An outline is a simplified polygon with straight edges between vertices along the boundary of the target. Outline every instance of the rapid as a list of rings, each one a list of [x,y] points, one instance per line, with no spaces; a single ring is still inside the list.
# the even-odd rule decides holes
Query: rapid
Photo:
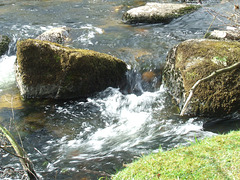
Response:
[[[213,18],[204,8],[174,20],[168,24],[140,24],[134,25],[124,24],[121,19],[123,13],[131,7],[141,5],[147,1],[111,0],[41,0],[37,1],[31,0],[0,0],[0,33],[9,36],[12,40],[7,53],[0,57],[0,123],[9,128],[16,137],[20,134],[23,145],[34,165],[36,171],[42,179],[96,179],[113,174],[135,159],[144,155],[161,150],[166,150],[183,145],[188,145],[196,140],[226,132],[239,126],[240,115],[237,113],[221,118],[186,117],[179,117],[177,108],[172,103],[168,91],[161,82],[162,71],[168,51],[175,45],[185,40],[193,38],[203,38],[211,23]],[[71,29],[71,41],[66,45],[75,48],[89,49],[109,54],[118,57],[127,63],[129,70],[127,74],[127,87],[123,89],[109,87],[105,90],[85,99],[52,102],[48,101],[25,102],[21,100],[16,84],[14,65],[16,58],[16,42],[21,39],[34,38],[50,28],[66,26]],[[21,169],[18,159],[13,157],[9,154],[0,154],[0,168],[8,166]],[[224,11],[230,7],[231,3],[222,4],[218,1],[205,1],[203,7]],[[219,22],[214,22],[210,29],[220,29],[224,27]],[[153,71],[156,76],[147,80],[143,76]]]

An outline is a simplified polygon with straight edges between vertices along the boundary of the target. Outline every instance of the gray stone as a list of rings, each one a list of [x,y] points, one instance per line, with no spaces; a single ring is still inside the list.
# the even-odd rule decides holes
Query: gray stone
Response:
[[[40,35],[35,39],[38,39],[44,41],[48,41],[60,44],[64,44],[62,43],[69,41],[70,39],[69,33],[70,29],[66,27],[57,27],[59,28],[54,28],[47,31]]]
[[[209,36],[206,38],[211,39],[226,40],[231,40],[240,41],[240,31],[238,30],[215,30],[211,32],[210,32]]]
[[[188,13],[190,13],[196,10],[201,6],[190,5],[184,4],[164,3],[156,3],[152,2],[150,3],[146,3],[146,5],[135,8],[132,9],[126,12],[123,16],[123,20],[130,23],[166,23],[170,22],[173,18],[176,18]]]

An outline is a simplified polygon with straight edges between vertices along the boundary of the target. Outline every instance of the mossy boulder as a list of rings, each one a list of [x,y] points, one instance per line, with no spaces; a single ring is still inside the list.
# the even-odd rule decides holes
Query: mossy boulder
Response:
[[[183,42],[171,49],[168,55],[163,75],[163,80],[173,98],[175,103],[182,109],[184,103],[193,85],[199,80],[209,75],[216,70],[229,66],[240,61],[240,43],[236,42],[201,39],[197,40],[188,40]],[[186,113],[191,115],[218,116],[225,115],[240,109],[240,69],[238,68],[231,71],[221,74],[210,80],[200,83],[195,92],[187,109]]]
[[[5,51],[8,51],[10,40],[7,36],[1,35],[0,36],[0,56],[1,56],[7,52]]]
[[[106,54],[97,52],[91,50],[73,49],[46,41],[27,39],[29,40],[17,41],[17,54],[16,77],[17,82],[21,95],[25,98],[40,98],[63,99],[68,99],[84,97],[88,97],[96,92],[101,91],[108,87],[119,87],[125,80],[125,73],[127,70],[126,65],[122,60]]]
[[[146,5],[134,8],[129,10],[125,13],[124,12],[123,19],[124,21],[130,23],[168,23],[175,18],[177,18],[181,16],[192,12],[196,10],[202,6],[200,6],[183,4],[165,3],[158,3],[152,2],[150,3],[146,3]]]

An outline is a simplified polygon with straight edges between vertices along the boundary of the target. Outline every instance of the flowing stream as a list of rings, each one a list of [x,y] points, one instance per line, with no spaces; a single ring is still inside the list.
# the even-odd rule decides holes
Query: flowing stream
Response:
[[[121,18],[123,13],[131,7],[142,5],[145,1],[127,0],[9,0],[0,0],[0,34],[8,35],[12,40],[8,52],[0,58],[0,123],[9,128],[17,138],[16,127],[20,135],[24,147],[33,163],[38,174],[44,179],[95,179],[112,174],[121,169],[124,165],[145,154],[156,152],[160,149],[167,150],[180,145],[186,145],[196,140],[215,135],[238,127],[240,115],[236,113],[225,117],[219,118],[179,117],[177,109],[172,103],[165,87],[161,83],[161,75],[167,53],[171,47],[185,40],[192,38],[202,38],[206,32],[213,18],[203,7],[195,12],[174,20],[168,24],[156,24],[148,25],[144,24],[130,25],[122,23]],[[128,85],[124,90],[110,87],[92,97],[75,101],[55,102],[44,101],[40,102],[24,102],[20,99],[18,90],[15,83],[14,64],[16,57],[16,42],[21,39],[34,38],[49,29],[63,26],[70,27],[71,41],[66,45],[75,48],[89,49],[113,55],[125,61],[129,67],[129,72],[127,73]],[[7,155],[0,154],[0,168],[9,166],[21,169],[17,158]],[[229,10],[232,4],[228,3],[222,4],[218,1],[204,1],[202,6],[224,11]],[[210,29],[222,29],[219,22],[215,22]],[[204,123],[211,120],[211,123]]]

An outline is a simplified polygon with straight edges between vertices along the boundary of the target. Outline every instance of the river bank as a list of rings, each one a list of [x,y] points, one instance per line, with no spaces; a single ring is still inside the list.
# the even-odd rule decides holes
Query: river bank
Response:
[[[126,165],[127,168],[119,172],[113,176],[112,180],[133,179],[178,179],[239,179],[240,173],[239,174],[240,162],[239,158],[240,152],[240,131],[233,131],[225,135],[220,135],[210,138],[205,139],[200,141],[196,139],[194,143],[187,147],[181,147],[167,151],[161,151],[158,153],[147,156],[142,157],[131,164]]]

